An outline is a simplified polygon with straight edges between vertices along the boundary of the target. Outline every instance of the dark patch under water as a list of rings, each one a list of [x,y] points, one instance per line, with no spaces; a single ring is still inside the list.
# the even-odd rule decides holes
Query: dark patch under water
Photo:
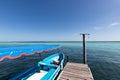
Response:
[[[9,60],[7,59],[1,62],[0,63],[0,80],[6,80],[25,70],[31,66],[35,65],[39,61],[52,54],[56,53],[60,52],[58,53],[63,53],[68,56],[69,56],[69,61],[71,62],[82,63],[82,48],[78,47],[62,47],[58,50],[55,50],[44,53],[42,53],[41,57],[37,54],[27,57],[25,57],[25,56],[18,59],[13,60]],[[94,79],[95,80],[120,80],[120,63],[116,63],[119,61],[113,62],[111,62],[116,60],[118,59],[112,60],[110,59],[113,57],[118,57],[116,56],[107,55],[109,54],[107,53],[111,54],[113,53],[109,53],[111,52],[100,50],[88,49],[87,52],[87,56],[88,60],[87,61],[89,62],[87,62],[92,72]],[[104,54],[105,55],[101,55],[100,53]],[[99,54],[98,53],[99,50]]]

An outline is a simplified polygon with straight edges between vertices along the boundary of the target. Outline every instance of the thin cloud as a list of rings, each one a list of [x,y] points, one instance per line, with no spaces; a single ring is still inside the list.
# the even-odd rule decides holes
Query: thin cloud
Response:
[[[108,27],[108,28],[115,27],[119,27],[120,25],[120,23],[116,22],[111,23]]]
[[[108,28],[120,27],[120,23],[118,22],[114,22],[112,23],[107,25],[107,27],[105,26],[98,26],[94,27],[94,30],[99,30],[108,29],[106,28],[110,29]]]

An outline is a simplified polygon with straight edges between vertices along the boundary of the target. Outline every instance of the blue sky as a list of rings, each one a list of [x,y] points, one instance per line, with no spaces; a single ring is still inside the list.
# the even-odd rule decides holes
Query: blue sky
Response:
[[[77,41],[82,40],[82,37],[78,34],[83,33],[89,33],[90,35],[88,39],[88,40],[95,41],[112,41],[112,40],[116,41],[120,41],[120,0],[0,0],[0,41],[72,41]]]

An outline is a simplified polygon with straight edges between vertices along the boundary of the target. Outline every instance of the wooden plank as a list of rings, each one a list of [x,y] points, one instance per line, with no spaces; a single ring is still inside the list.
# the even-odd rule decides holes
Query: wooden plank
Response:
[[[57,80],[93,80],[93,78],[90,70],[87,64],[86,64],[72,63],[68,62],[63,70]]]

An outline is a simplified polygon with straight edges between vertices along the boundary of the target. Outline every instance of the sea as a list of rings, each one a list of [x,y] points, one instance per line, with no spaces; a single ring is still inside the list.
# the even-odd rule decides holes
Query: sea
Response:
[[[69,57],[69,61],[72,62],[79,63],[83,63],[83,51],[82,42],[76,41],[42,41],[39,41],[35,42],[0,42],[0,48],[3,47],[15,46],[32,45],[40,45],[45,44],[54,45],[58,45],[61,47],[58,49],[46,52],[43,52],[40,56],[39,54],[35,54],[30,56],[24,56],[20,58],[11,60],[7,59],[4,60],[0,62],[0,80],[9,80],[9,78],[13,77],[23,71],[38,63],[38,62],[42,60],[48,56],[49,56],[55,53],[63,53],[67,56]],[[120,42],[118,41],[89,41],[87,42],[86,43],[86,49],[87,63],[89,66],[93,75],[94,79],[95,80],[120,80]]]

